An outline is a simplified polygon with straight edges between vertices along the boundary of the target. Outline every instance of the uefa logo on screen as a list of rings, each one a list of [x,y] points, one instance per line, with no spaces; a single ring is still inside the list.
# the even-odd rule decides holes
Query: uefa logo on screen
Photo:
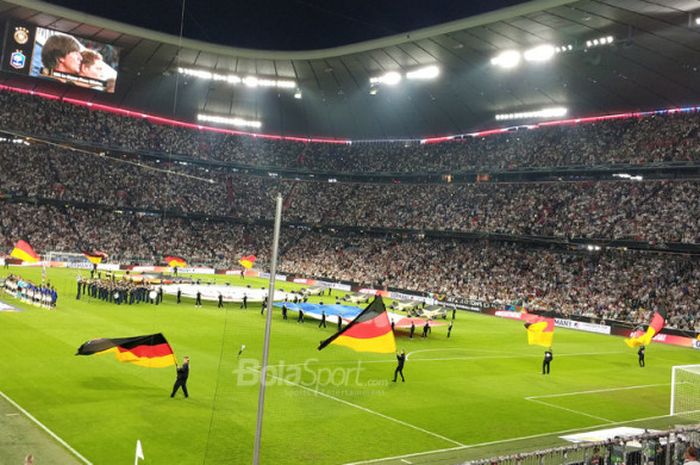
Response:
[[[11,54],[10,60],[10,64],[13,68],[18,69],[24,69],[26,62],[26,58],[25,54],[21,51],[17,50]]]

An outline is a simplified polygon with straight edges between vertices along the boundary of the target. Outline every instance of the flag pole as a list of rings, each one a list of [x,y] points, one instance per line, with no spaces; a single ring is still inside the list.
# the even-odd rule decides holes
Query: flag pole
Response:
[[[276,208],[272,247],[271,264],[268,295],[267,302],[265,332],[262,358],[261,379],[259,393],[255,439],[254,446],[253,465],[259,465],[263,415],[266,384],[267,365],[268,361],[270,332],[272,309],[272,304],[274,300],[275,283],[278,253],[278,247],[281,223],[282,203],[282,195],[278,194],[276,200]]]

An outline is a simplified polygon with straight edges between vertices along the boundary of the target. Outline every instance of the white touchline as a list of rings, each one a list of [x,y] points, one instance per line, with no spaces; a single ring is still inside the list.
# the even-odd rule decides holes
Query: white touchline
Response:
[[[652,387],[670,386],[670,383],[663,383],[661,384],[638,385],[622,387],[592,390],[571,392],[565,393],[554,394],[535,396],[531,396],[525,398],[528,400],[546,398],[564,397],[568,396],[608,392],[620,391],[627,390],[642,389]]]
[[[87,465],[92,465],[92,463],[62,439],[23,408],[1,391],[0,392],[0,396],[6,400],[29,419],[42,429],[77,458]]]
[[[575,414],[592,418],[604,421],[608,423],[614,423],[614,420],[610,420],[605,418],[572,409],[557,405],[548,403],[543,401],[529,398],[525,398],[526,400],[553,408],[566,411]]]
[[[619,425],[629,423],[652,420],[670,417],[670,415],[660,415],[656,416],[633,419],[611,423],[596,424],[583,427],[544,433],[520,437],[511,438],[486,442],[466,445],[459,447],[445,448],[407,454],[348,463],[343,465],[363,465],[383,462],[393,460],[401,460],[401,459],[461,450],[500,444],[511,442],[538,438],[547,436],[558,435],[585,430],[590,430],[594,428],[605,426]]]
[[[411,424],[406,422],[370,409],[350,402],[345,400],[308,387],[268,373],[268,376],[280,380],[285,383],[295,386],[313,393],[320,396],[330,399],[343,404],[383,418],[396,423],[424,433],[461,447],[465,446],[464,444],[441,435]],[[248,369],[261,374],[261,370]]]

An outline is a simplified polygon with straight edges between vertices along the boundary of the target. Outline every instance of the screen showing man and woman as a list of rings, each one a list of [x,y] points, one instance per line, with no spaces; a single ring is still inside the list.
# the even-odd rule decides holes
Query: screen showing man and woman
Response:
[[[36,77],[50,79],[64,83],[110,93],[114,93],[118,73],[119,49],[115,46],[40,27],[9,24],[6,39],[3,69]]]

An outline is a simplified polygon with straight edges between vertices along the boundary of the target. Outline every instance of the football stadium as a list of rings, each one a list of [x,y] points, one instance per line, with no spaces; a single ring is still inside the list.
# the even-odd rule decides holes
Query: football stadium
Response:
[[[0,465],[221,465],[228,464],[411,465],[698,465],[700,427],[700,3],[696,0],[550,0],[479,2],[328,2],[141,2],[108,6],[106,2],[0,0],[3,33],[0,85]]]

